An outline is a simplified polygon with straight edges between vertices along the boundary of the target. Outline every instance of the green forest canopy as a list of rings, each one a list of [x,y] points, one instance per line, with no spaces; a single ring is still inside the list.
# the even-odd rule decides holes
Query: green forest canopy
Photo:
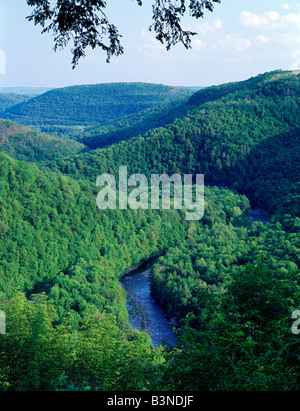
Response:
[[[2,117],[19,122],[21,124],[35,126],[55,125],[66,126],[78,126],[98,124],[104,124],[112,120],[144,110],[165,103],[175,102],[185,97],[189,96],[193,93],[190,89],[147,83],[107,83],[87,85],[72,86],[50,90],[40,95],[25,102],[8,107],[5,112],[2,113]]]
[[[288,72],[272,72],[243,83],[227,85],[193,94],[193,108],[165,125],[108,147],[43,162],[36,156],[36,165],[0,153],[0,287],[1,293],[0,308],[7,316],[7,333],[0,336],[0,390],[224,390],[290,391],[299,389],[299,337],[291,332],[292,311],[299,309],[299,226],[299,74]],[[128,164],[128,173],[141,172],[148,177],[151,172],[204,173],[209,184],[205,188],[205,215],[200,221],[185,221],[183,210],[99,210],[96,206],[96,177],[104,171],[117,175],[118,166]],[[154,267],[151,283],[154,293],[166,310],[180,321],[177,347],[154,347],[147,334],[129,328],[124,293],[118,280],[126,269],[162,250],[167,250]],[[266,225],[250,221],[250,200],[269,211],[270,219]]]

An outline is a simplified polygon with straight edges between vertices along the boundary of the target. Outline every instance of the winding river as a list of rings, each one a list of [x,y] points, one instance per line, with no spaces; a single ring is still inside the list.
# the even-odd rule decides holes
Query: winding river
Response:
[[[163,340],[168,342],[172,346],[176,346],[176,335],[172,328],[177,324],[173,319],[168,317],[160,306],[151,292],[150,283],[150,278],[151,268],[157,260],[158,255],[141,264],[138,268],[130,270],[128,273],[123,275],[120,280],[121,285],[127,294],[127,308],[129,315],[129,320],[132,327],[139,330],[144,331],[150,336],[154,345],[159,346]],[[269,218],[267,213],[259,209],[252,209],[250,214],[252,221],[259,221],[265,225]]]
[[[127,293],[127,308],[129,315],[130,323],[133,328],[143,331],[149,334],[155,346],[159,346],[164,339],[167,342],[172,346],[176,345],[176,336],[173,330],[175,324],[174,320],[168,317],[155,299],[151,292],[150,283],[150,278],[151,268],[157,259],[157,257],[150,259],[135,269],[124,275],[120,280],[121,285]]]
[[[269,217],[268,213],[262,210],[258,209],[251,209],[250,214],[252,221],[256,221],[264,223],[262,224],[265,225],[268,221]]]

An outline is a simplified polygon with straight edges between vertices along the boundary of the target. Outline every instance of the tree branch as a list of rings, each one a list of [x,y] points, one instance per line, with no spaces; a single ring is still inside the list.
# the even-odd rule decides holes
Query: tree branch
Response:
[[[35,25],[39,25],[43,28],[42,33],[48,32],[52,32],[54,36],[54,50],[65,48],[71,41],[73,44],[72,53],[73,55],[72,64],[73,70],[76,66],[80,58],[85,56],[85,51],[88,46],[94,49],[97,47],[101,48],[106,54],[106,61],[109,62],[112,56],[117,56],[123,54],[124,50],[120,41],[121,36],[116,26],[110,22],[104,11],[107,1],[99,0],[26,0],[28,5],[34,8],[31,15],[26,17],[29,21],[33,21]],[[198,33],[183,30],[181,23],[181,19],[185,14],[187,10],[186,3],[189,3],[188,8],[190,15],[195,18],[203,17],[205,8],[213,12],[213,3],[220,3],[221,0],[189,0],[156,0],[152,6],[154,23],[148,28],[155,31],[157,40],[166,45],[168,51],[173,44],[181,43],[187,48],[191,47],[191,37]],[[135,0],[139,6],[143,5],[143,0]]]

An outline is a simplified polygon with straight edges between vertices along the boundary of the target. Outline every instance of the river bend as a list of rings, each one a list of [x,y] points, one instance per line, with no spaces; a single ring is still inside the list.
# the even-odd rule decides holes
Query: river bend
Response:
[[[120,278],[120,283],[127,294],[127,308],[129,315],[129,322],[133,328],[147,333],[151,338],[154,345],[159,346],[163,340],[167,341],[170,345],[176,346],[176,335],[173,330],[175,324],[174,319],[169,318],[151,293],[150,279],[151,268],[158,259],[154,257],[139,266],[139,268],[132,270]],[[260,209],[251,209],[251,217],[252,221],[259,221],[265,225],[268,220],[268,214]]]
[[[127,308],[129,315],[129,320],[132,328],[144,331],[150,336],[154,345],[159,346],[163,340],[167,341],[170,345],[176,345],[176,336],[173,330],[174,325],[174,321],[166,315],[163,309],[161,308],[151,292],[150,283],[150,278],[151,268],[155,261],[149,260],[138,268],[123,276],[120,280],[121,285],[127,294]]]

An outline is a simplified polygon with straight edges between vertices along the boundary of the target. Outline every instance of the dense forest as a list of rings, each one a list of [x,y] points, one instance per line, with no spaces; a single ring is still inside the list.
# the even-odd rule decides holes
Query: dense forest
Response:
[[[128,164],[128,172],[132,174],[141,172],[149,177],[151,173],[201,173],[205,175],[205,183],[210,184],[226,185],[247,195],[253,204],[267,211],[277,212],[282,215],[281,206],[283,202],[291,214],[299,213],[299,198],[297,194],[299,187],[299,129],[300,125],[299,108],[299,75],[283,72],[272,72],[247,81],[204,89],[194,94],[192,98],[193,102],[199,102],[199,106],[188,111],[165,126],[152,129],[145,133],[127,141],[123,141],[101,150],[94,150],[55,162],[49,163],[49,167],[77,178],[84,178],[94,182],[97,175],[102,172],[110,172],[117,176],[119,165]]]
[[[25,95],[21,95],[14,93],[1,93],[0,91],[0,112],[6,111],[4,110],[7,108],[13,106],[19,103],[24,102],[30,99],[31,97],[32,96]]]
[[[78,153],[84,150],[86,146],[76,141],[61,137],[38,132],[18,124],[9,120],[0,119],[0,152],[4,152],[17,159],[22,160],[26,160],[30,162],[37,162],[60,158]]]
[[[183,88],[144,83],[109,83],[107,84],[101,84],[73,86],[51,90],[25,102],[8,107],[1,115],[4,118],[12,120],[24,125],[35,126],[48,126],[45,132],[51,130],[49,126],[88,126],[99,124],[104,124],[112,120],[144,110],[163,103],[176,101],[192,94],[193,91]],[[62,130],[58,127],[57,130]]]
[[[300,308],[299,245],[300,214],[299,121],[300,73],[277,71],[257,76],[246,81],[205,88],[175,102],[160,104],[130,116],[124,111],[124,117],[102,126],[97,125],[81,133],[77,130],[72,140],[55,136],[68,145],[60,145],[61,156],[48,156],[56,143],[47,140],[47,135],[26,130],[45,144],[32,144],[34,155],[26,157],[28,141],[24,131],[14,123],[2,119],[1,130],[2,146],[10,148],[0,155],[0,309],[6,313],[6,333],[0,336],[0,390],[5,391],[157,390],[226,391],[296,391],[300,389],[299,336],[291,331],[292,313]],[[152,173],[205,174],[205,205],[203,219],[187,222],[184,210],[153,210],[149,209],[101,210],[96,206],[96,178],[103,173],[118,175],[119,166],[127,165],[129,174],[142,173],[149,178]],[[165,343],[156,348],[147,333],[130,328],[126,306],[126,295],[118,281],[125,271],[164,250],[153,267],[150,281],[153,294],[168,313],[177,318],[177,345],[172,347]],[[251,221],[251,207],[260,207],[270,215],[267,224]],[[18,136],[19,144],[8,136]]]

